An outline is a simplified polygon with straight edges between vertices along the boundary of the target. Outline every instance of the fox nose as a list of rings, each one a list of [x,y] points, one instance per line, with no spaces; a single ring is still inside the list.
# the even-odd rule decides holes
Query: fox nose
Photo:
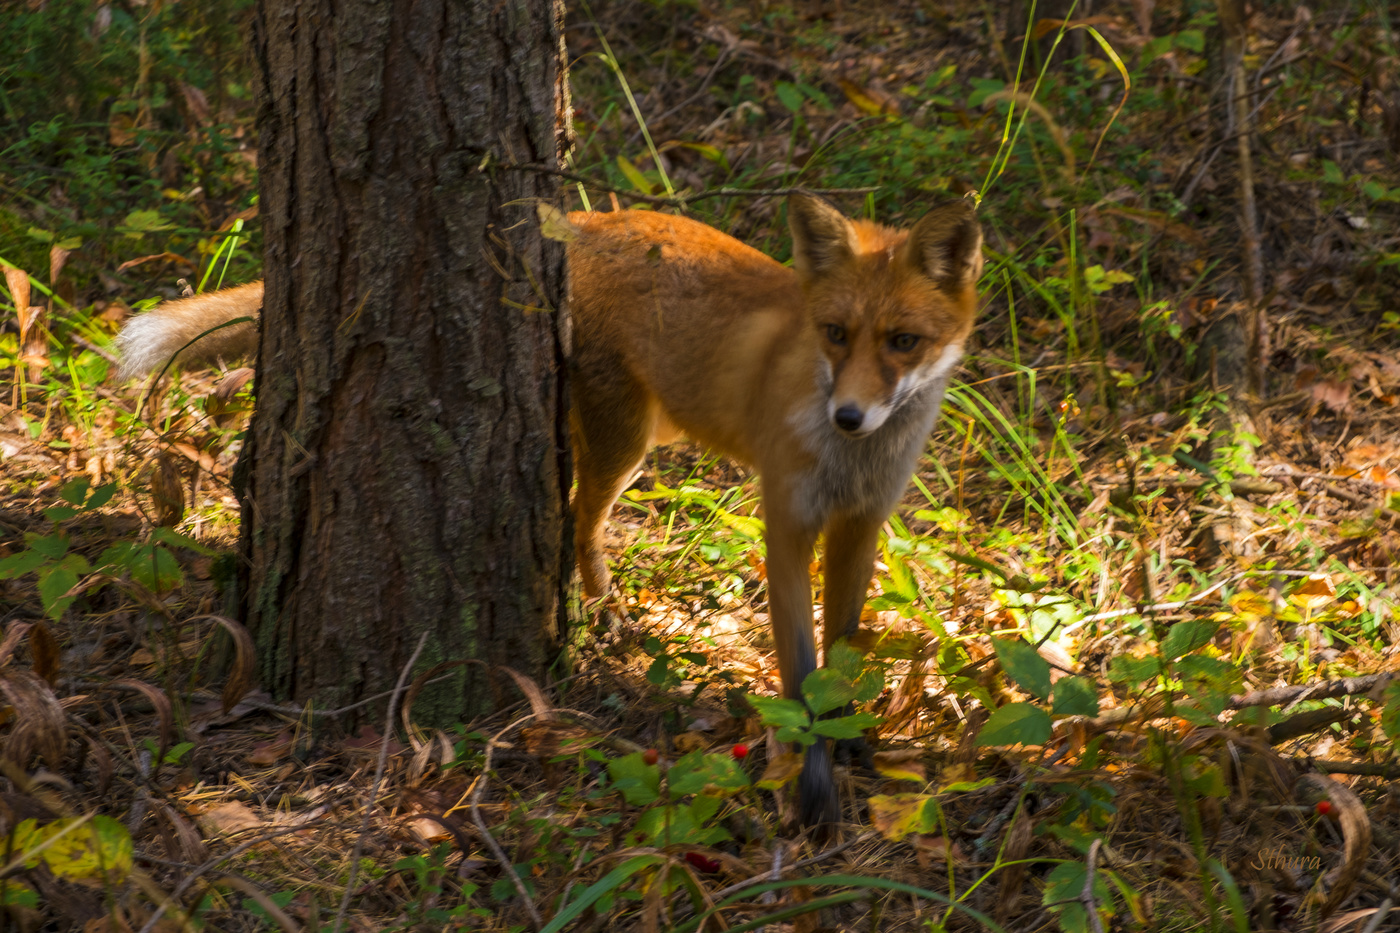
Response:
[[[833,416],[833,421],[840,430],[847,432],[855,432],[861,427],[864,417],[862,411],[854,405],[846,405],[836,410]]]

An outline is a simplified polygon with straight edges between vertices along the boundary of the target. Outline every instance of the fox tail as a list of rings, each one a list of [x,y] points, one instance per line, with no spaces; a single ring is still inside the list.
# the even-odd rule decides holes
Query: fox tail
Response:
[[[263,282],[259,281],[240,286],[163,303],[150,311],[132,318],[122,329],[116,339],[122,362],[120,377],[124,379],[145,375],[175,361],[185,365],[250,358],[255,353],[258,339],[258,321],[263,299]]]

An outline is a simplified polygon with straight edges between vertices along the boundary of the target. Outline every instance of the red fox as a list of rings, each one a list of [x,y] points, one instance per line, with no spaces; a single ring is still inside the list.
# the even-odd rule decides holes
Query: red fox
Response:
[[[568,245],[569,301],[575,332],[570,372],[577,489],[574,499],[577,557],[586,596],[606,594],[610,578],[602,546],[605,519],[650,446],[684,435],[754,467],[761,478],[770,618],[785,694],[798,699],[803,679],[817,667],[809,564],[818,535],[824,534],[824,644],[855,634],[873,571],[879,529],[901,497],[939,411],[946,381],[959,360],[975,314],[983,237],[970,201],[936,207],[906,232],[848,218],[818,196],[795,195],[787,202],[794,257],[792,269],[703,223],[650,211],[569,214],[576,234]],[[130,374],[160,366],[174,355],[205,360],[245,348],[251,332],[244,324],[229,329],[220,344],[185,346],[199,333],[233,318],[257,314],[261,284],[168,303],[126,325],[118,341]],[[820,741],[809,749],[798,785],[805,824],[837,822],[842,815],[828,748]]]

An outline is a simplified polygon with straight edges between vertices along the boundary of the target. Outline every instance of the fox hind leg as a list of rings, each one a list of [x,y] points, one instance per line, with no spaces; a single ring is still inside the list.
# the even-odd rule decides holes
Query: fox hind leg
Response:
[[[611,580],[603,548],[604,525],[613,505],[644,456],[658,419],[655,404],[640,385],[629,379],[619,379],[615,373],[601,385],[575,376],[573,418],[575,463],[578,482],[573,504],[577,558],[585,595],[591,598],[606,594]]]

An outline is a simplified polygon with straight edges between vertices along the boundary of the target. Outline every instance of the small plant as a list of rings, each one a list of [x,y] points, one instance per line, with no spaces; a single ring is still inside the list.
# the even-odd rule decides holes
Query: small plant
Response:
[[[71,536],[59,526],[67,520],[96,511],[110,502],[117,490],[117,484],[109,483],[93,488],[89,478],[84,475],[62,486],[59,494],[66,504],[47,507],[43,512],[55,525],[49,534],[25,533],[25,548],[0,560],[0,580],[13,579],[30,574],[37,576],[38,590],[45,613],[57,621],[83,591],[95,592],[117,577],[125,576],[148,592],[160,595],[184,583],[183,571],[171,548],[180,546],[202,554],[211,553],[196,541],[165,527],[154,528],[146,542],[119,541],[104,550],[95,564],[71,549]],[[85,587],[79,586],[85,576],[91,582]]]
[[[865,730],[880,725],[880,718],[868,712],[853,712],[831,715],[857,702],[864,703],[874,699],[884,690],[884,673],[877,665],[865,668],[861,654],[843,641],[834,645],[828,654],[826,667],[814,671],[804,679],[801,689],[803,700],[752,696],[749,701],[759,713],[763,725],[776,728],[776,738],[782,742],[792,742],[806,748],[823,738],[853,740],[861,738]]]

